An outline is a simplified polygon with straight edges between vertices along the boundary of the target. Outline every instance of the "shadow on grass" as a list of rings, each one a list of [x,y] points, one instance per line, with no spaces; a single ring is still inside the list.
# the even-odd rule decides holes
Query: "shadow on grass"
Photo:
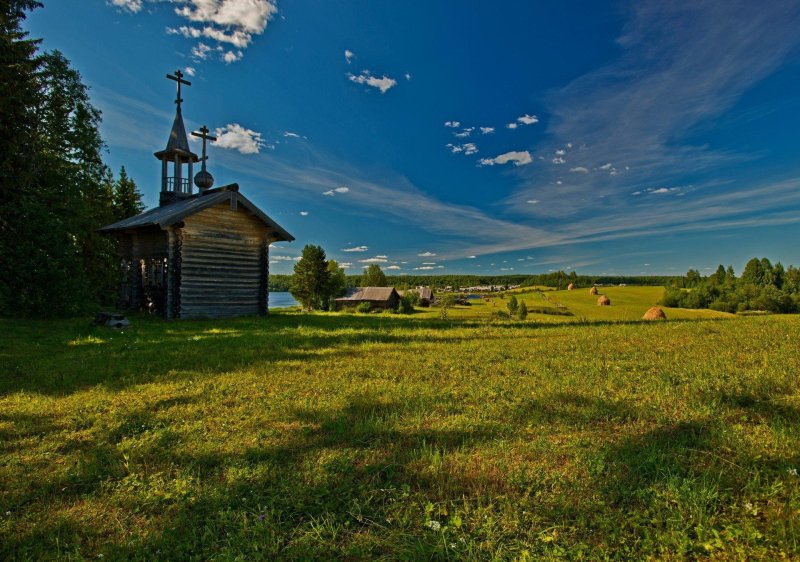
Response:
[[[12,508],[16,513],[35,501],[56,500],[66,503],[117,494],[117,505],[154,523],[150,529],[136,531],[127,540],[103,541],[101,529],[82,529],[77,519],[61,518],[59,534],[49,533],[42,523],[0,546],[0,554],[31,553],[32,557],[55,550],[60,542],[80,546],[81,555],[93,557],[102,552],[107,560],[162,559],[206,559],[239,555],[249,558],[290,559],[367,559],[397,551],[397,543],[361,545],[340,540],[343,535],[357,537],[362,531],[382,534],[397,523],[420,528],[425,514],[420,505],[413,510],[418,520],[389,522],[394,516],[405,518],[409,495],[421,492],[445,498],[449,495],[447,474],[438,479],[419,474],[447,452],[476,448],[498,436],[496,427],[478,424],[468,429],[407,429],[400,421],[425,410],[430,404],[412,398],[402,401],[389,400],[369,394],[353,395],[342,409],[298,409],[287,417],[292,429],[283,434],[278,445],[248,447],[234,453],[212,453],[192,450],[181,443],[147,438],[137,448],[137,460],[128,463],[115,448],[123,440],[160,430],[152,414],[137,411],[130,414],[81,452],[81,478],[36,482],[29,496],[16,497]],[[435,553],[440,541],[433,535],[425,540],[407,535],[409,552]],[[174,482],[187,481],[196,484],[190,491],[162,493],[156,490],[164,474],[172,487]]]

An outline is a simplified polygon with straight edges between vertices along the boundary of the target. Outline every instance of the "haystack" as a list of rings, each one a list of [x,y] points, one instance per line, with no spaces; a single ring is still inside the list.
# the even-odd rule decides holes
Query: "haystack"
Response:
[[[598,293],[598,288],[593,286],[589,291],[590,295],[597,295]]]
[[[575,289],[574,284],[570,283],[567,288],[567,290],[571,291]]]
[[[611,301],[609,297],[605,295],[601,295],[603,296],[600,296],[597,302],[598,306],[609,306],[611,305]]]
[[[657,306],[654,306],[647,310],[647,311],[642,318],[644,320],[665,320],[667,319],[666,315],[663,310],[663,309]]]

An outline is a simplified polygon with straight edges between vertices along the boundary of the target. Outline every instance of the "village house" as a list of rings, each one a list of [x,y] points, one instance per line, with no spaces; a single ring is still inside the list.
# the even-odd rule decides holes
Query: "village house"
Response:
[[[335,299],[337,307],[353,307],[365,302],[369,303],[372,308],[383,309],[396,309],[400,301],[400,294],[392,287],[364,287],[348,296]]]
[[[154,154],[161,163],[161,189],[158,207],[102,228],[100,232],[115,236],[122,267],[119,308],[131,310],[147,310],[169,318],[224,317],[267,313],[268,307],[269,245],[274,242],[295,240],[290,234],[240,193],[237,183],[212,189],[213,177],[206,169],[206,142],[216,140],[205,126],[195,135],[203,140],[202,159],[190,150],[181,111],[181,84],[190,85],[178,71],[167,77],[177,82],[176,114],[166,148]],[[192,178],[193,164],[202,161],[202,169]],[[198,191],[193,190],[192,179]]]

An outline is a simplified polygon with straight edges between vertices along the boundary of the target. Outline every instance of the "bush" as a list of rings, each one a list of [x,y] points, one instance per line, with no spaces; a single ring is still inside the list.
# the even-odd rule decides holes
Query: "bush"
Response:
[[[519,306],[517,313],[517,318],[522,321],[526,320],[528,313],[527,304],[523,301],[522,301]]]
[[[367,302],[360,302],[355,308],[355,312],[360,313],[367,313],[371,312],[372,308],[372,307],[371,303]]]
[[[401,298],[395,311],[400,314],[410,314],[414,312],[414,305],[409,295],[406,295]]]

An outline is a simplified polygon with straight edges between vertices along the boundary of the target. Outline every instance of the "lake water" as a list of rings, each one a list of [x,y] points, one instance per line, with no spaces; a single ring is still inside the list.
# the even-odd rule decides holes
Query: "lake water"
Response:
[[[286,308],[300,305],[292,296],[289,292],[269,292],[269,309],[282,308]]]

